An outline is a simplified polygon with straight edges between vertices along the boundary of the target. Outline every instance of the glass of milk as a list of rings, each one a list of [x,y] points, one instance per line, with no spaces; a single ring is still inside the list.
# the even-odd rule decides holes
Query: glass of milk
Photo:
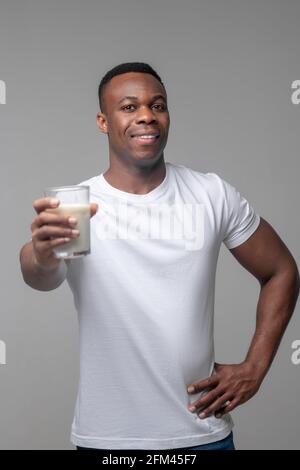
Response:
[[[67,259],[81,257],[90,254],[90,206],[89,199],[90,195],[89,190],[89,186],[79,185],[71,185],[73,186],[50,187],[44,190],[44,196],[58,199],[61,203],[55,208],[46,208],[47,212],[62,214],[67,216],[76,218],[77,224],[75,228],[79,230],[79,236],[60,246],[53,248],[54,255],[58,258],[65,258]]]

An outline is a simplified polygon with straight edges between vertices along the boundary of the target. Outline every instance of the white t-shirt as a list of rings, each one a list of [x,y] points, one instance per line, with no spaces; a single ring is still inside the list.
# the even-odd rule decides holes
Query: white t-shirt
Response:
[[[187,407],[204,393],[187,394],[187,385],[208,377],[214,372],[213,318],[214,312],[215,276],[219,250],[222,242],[230,249],[246,241],[259,225],[260,217],[234,187],[214,173],[202,173],[181,165],[166,162],[166,175],[161,184],[147,194],[139,195],[122,191],[110,185],[101,174],[78,184],[90,185],[90,201],[99,203],[99,210],[91,220],[91,254],[85,257],[70,260],[66,279],[72,291],[79,320],[80,352],[80,379],[71,436],[71,441],[78,446],[106,449],[171,449],[201,445],[226,438],[234,424],[229,413],[219,420],[213,416],[202,420]]]

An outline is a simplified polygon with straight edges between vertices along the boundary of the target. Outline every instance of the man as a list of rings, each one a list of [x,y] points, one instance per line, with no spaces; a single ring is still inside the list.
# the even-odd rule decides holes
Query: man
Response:
[[[258,215],[243,196],[232,186],[215,173],[204,173],[164,161],[164,149],[167,143],[170,121],[165,87],[157,73],[146,63],[126,63],[113,68],[103,78],[99,86],[100,111],[97,116],[97,126],[108,136],[110,165],[108,171],[80,183],[91,186],[91,255],[79,259],[59,260],[53,256],[52,247],[65,243],[64,237],[79,236],[73,233],[67,219],[44,212],[51,202],[45,198],[36,200],[33,204],[37,214],[31,226],[32,241],[24,246],[19,256],[25,283],[38,290],[53,290],[66,279],[72,290],[80,324],[80,380],[71,439],[78,448],[109,449],[234,449],[232,438],[233,421],[228,413],[251,398],[258,390],[270,366],[296,304],[299,292],[299,273],[293,256],[268,222]],[[254,275],[260,284],[255,333],[244,361],[239,364],[220,364],[214,362],[213,320],[215,275],[219,251],[222,241],[242,266]]]

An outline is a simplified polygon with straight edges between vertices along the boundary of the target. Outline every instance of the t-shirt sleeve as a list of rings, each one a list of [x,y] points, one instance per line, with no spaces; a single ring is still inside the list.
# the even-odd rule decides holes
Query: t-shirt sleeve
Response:
[[[255,231],[258,227],[260,222],[260,217],[259,215],[248,201],[237,189],[225,180],[221,179],[223,190],[224,203],[223,206],[222,229],[222,235],[225,246],[229,249],[236,247],[245,242]]]

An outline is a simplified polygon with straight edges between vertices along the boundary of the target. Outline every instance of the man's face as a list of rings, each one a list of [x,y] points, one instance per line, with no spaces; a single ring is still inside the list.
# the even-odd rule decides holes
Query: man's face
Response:
[[[150,74],[130,72],[113,77],[106,85],[103,95],[103,113],[97,113],[97,124],[101,131],[108,134],[110,153],[128,164],[137,163],[142,165],[153,164],[161,158],[167,141],[170,121],[167,105],[167,96],[164,88],[158,80]]]

